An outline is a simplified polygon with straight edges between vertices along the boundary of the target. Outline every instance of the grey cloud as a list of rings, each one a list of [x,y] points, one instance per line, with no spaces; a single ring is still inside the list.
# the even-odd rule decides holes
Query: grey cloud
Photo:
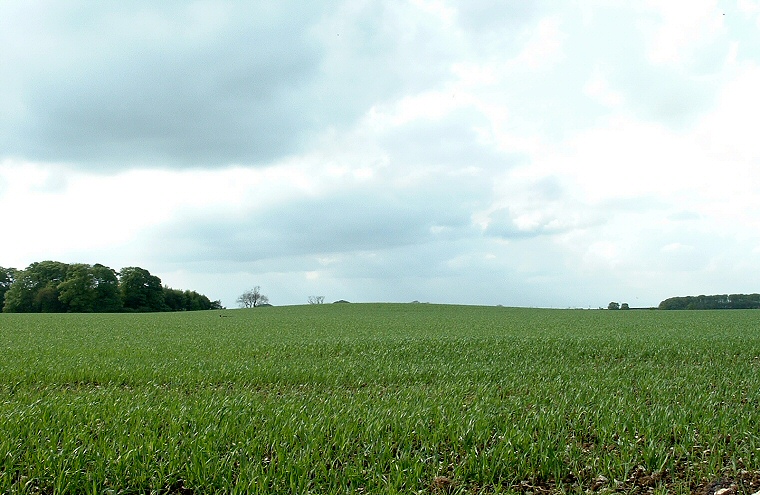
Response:
[[[335,190],[323,196],[299,199],[216,217],[190,216],[156,234],[161,239],[160,246],[173,246],[161,256],[182,259],[222,259],[238,262],[322,254],[392,249],[455,239],[480,232],[472,226],[471,214],[486,207],[491,199],[492,169],[501,170],[512,165],[514,159],[478,142],[469,115],[456,114],[440,123],[424,121],[410,124],[380,139],[379,146],[387,150],[391,163],[375,169],[373,177],[365,182],[346,180],[343,190]],[[173,247],[183,246],[181,251]]]
[[[702,215],[694,211],[682,210],[669,215],[668,220],[679,222],[684,221],[693,221],[703,219]]]
[[[480,113],[471,109],[460,109],[439,120],[420,119],[395,128],[380,139],[380,145],[386,149],[392,161],[411,166],[423,165],[448,167],[455,169],[463,169],[469,167],[481,168],[487,170],[502,170],[512,167],[523,158],[507,154],[497,149],[493,143],[482,141],[478,133],[479,128],[484,131],[487,139],[491,133],[490,122]]]
[[[412,245],[391,247],[387,249],[368,252],[350,253],[342,257],[339,263],[325,267],[331,277],[342,279],[420,280],[450,276],[456,273],[447,265],[447,261],[469,247],[467,239],[435,239],[432,235],[426,242]]]
[[[653,211],[666,212],[672,207],[672,203],[661,198],[651,195],[641,195],[643,196],[623,197],[613,198],[602,201],[599,205],[600,209],[609,213],[615,212],[620,213],[633,212],[640,213],[644,213]],[[621,176],[621,180],[625,180],[625,176]]]
[[[311,46],[304,32],[318,14],[304,7],[272,16],[266,9],[226,3],[218,6],[222,21],[209,25],[191,15],[192,5],[170,4],[148,10],[142,5],[52,9],[61,21],[42,16],[41,36],[49,36],[54,48],[39,61],[22,58],[7,71],[20,71],[26,81],[20,95],[27,112],[3,123],[1,147],[7,153],[38,160],[95,162],[100,166],[118,163],[160,165],[178,163],[209,164],[245,161],[261,162],[292,150],[310,124],[308,112],[303,112],[304,96],[298,89],[318,72],[321,55],[316,47]],[[79,33],[63,23],[80,14]]]
[[[462,53],[457,41],[451,38],[440,24],[423,13],[416,12],[399,3],[385,2],[361,3],[346,1],[341,9],[337,9],[336,14],[314,27],[316,38],[329,50],[322,69],[332,76],[323,88],[332,99],[331,104],[341,106],[355,97],[368,105],[394,95],[413,93],[440,82],[441,78],[449,75],[451,61]]]
[[[466,34],[474,49],[479,52],[509,58],[515,55],[520,48],[519,40],[530,28],[532,23],[541,16],[545,9],[544,1],[500,0],[473,0],[465,2],[456,2],[456,17],[458,25]]]
[[[506,30],[521,24],[527,19],[535,17],[541,10],[542,1],[526,2],[519,0],[474,0],[457,4],[457,13],[460,24],[474,31],[481,31],[485,29],[498,30]]]
[[[520,246],[497,243],[487,239],[463,238],[453,242],[422,244],[385,251],[374,257],[358,256],[347,259],[328,273],[330,277],[346,281],[346,285],[357,291],[357,281],[362,280],[361,289],[367,290],[359,295],[366,300],[426,301],[471,304],[538,305],[551,306],[559,299],[549,283],[543,284],[542,280],[559,278],[566,255],[537,239],[528,239]]]
[[[630,107],[642,117],[661,122],[676,128],[687,126],[698,116],[711,108],[718,86],[717,81],[709,82],[698,79],[669,68],[650,68],[634,74],[627,70],[618,75],[618,87],[625,88]]]
[[[522,239],[561,234],[573,231],[600,227],[618,222],[628,222],[632,225],[646,222],[643,218],[678,220],[686,220],[694,218],[692,212],[683,212],[671,215],[672,203],[650,195],[609,199],[593,205],[575,199],[560,181],[553,177],[548,177],[527,184],[515,185],[510,192],[509,205],[495,210],[490,214],[490,222],[483,234],[506,239]],[[530,220],[529,225],[519,225],[517,221],[521,215]]]
[[[76,6],[50,6],[52,11],[27,27],[36,29],[49,50],[25,48],[17,28],[2,36],[14,52],[6,57],[0,76],[5,86],[0,108],[17,111],[0,118],[0,147],[4,155],[56,162],[80,162],[93,167],[149,166],[222,166],[234,163],[264,163],[300,151],[326,127],[348,127],[374,103],[437,79],[447,68],[448,48],[437,44],[438,37],[423,23],[411,33],[404,30],[404,13],[377,5],[343,10],[337,2],[306,4],[302,2],[279,2],[273,5],[254,2],[225,2],[210,4],[164,3],[157,5],[141,3]],[[30,17],[32,13],[16,5],[7,8],[8,24]],[[203,4],[209,12],[194,11]]]
[[[531,201],[542,204],[559,200],[565,197],[566,193],[562,183],[555,177],[545,177],[532,182],[527,192]]]
[[[554,177],[545,177],[528,183],[511,185],[504,198],[509,205],[493,209],[489,215],[490,222],[484,231],[484,235],[505,239],[526,239],[549,235],[560,234],[578,229],[583,229],[605,222],[603,215],[590,210],[584,205],[575,201],[560,180]],[[522,216],[524,221],[522,226],[519,221]]]
[[[263,208],[240,215],[233,219],[205,218],[189,218],[173,226],[163,228],[150,236],[153,240],[160,239],[157,246],[163,257],[181,260],[222,259],[234,262],[245,262],[283,257],[386,249],[423,243],[450,236],[469,228],[469,212],[459,204],[431,203],[429,195],[412,196],[413,191],[403,192],[403,197],[394,196],[394,192],[382,192],[358,189],[325,198],[295,201],[278,207]],[[438,233],[434,227],[442,227]]]

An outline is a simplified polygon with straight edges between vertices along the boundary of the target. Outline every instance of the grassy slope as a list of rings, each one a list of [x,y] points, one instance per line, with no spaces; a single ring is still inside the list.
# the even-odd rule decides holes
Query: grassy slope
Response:
[[[0,315],[0,492],[192,492],[399,493],[441,491],[452,492],[599,489],[641,490],[650,485],[684,493],[709,480],[725,476],[739,481],[739,491],[750,492],[749,475],[758,469],[760,446],[760,312],[568,311],[425,305],[351,305],[264,308],[219,312],[130,315]]]

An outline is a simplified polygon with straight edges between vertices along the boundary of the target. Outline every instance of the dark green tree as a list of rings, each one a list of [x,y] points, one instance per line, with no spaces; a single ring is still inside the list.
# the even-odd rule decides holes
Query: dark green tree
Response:
[[[59,300],[67,307],[69,312],[116,312],[122,309],[121,297],[118,284],[118,279],[114,270],[101,264],[97,264],[93,266],[86,264],[72,264],[69,268],[66,278],[58,287],[60,293]]]
[[[181,311],[223,309],[220,301],[211,301],[204,295],[189,290],[181,291],[161,285],[161,280],[140,267],[124,267],[120,273],[102,264],[68,264],[52,261],[44,261],[30,264],[25,270],[19,271],[0,267],[0,309],[6,312],[107,312],[127,311],[136,312],[161,311]]]
[[[126,311],[143,312],[160,311],[169,310],[165,304],[163,288],[159,277],[151,275],[149,271],[139,267],[127,267],[121,269],[119,280],[119,285],[123,306]]]
[[[185,311],[187,304],[185,294],[180,290],[171,288],[167,286],[163,286],[164,302],[170,311]]]
[[[9,313],[14,312],[35,312],[34,299],[37,291],[34,287],[30,277],[23,270],[16,273],[14,281],[4,295],[4,301],[3,312]]]
[[[184,293],[186,301],[186,310],[190,311],[207,310],[212,309],[212,304],[210,300],[206,296],[199,293],[195,291],[186,290]]]
[[[760,309],[760,294],[754,293],[752,294],[734,294],[687,296],[679,297],[674,297],[663,300],[659,305],[659,309],[668,310],[689,310],[712,309]]]
[[[14,281],[5,294],[5,301],[3,309],[6,312],[63,312],[68,309],[59,299],[60,293],[58,287],[61,282],[65,280],[69,265],[54,261],[34,262],[24,270],[16,273]]]
[[[58,299],[71,312],[93,312],[96,299],[95,286],[91,266],[86,264],[71,264],[66,277],[58,286],[59,295]]]
[[[121,311],[123,307],[117,274],[115,270],[101,264],[95,264],[92,268],[92,275],[95,288],[96,297],[93,311],[98,312],[116,312]]]
[[[9,290],[16,276],[17,272],[16,268],[10,268],[0,267],[0,311],[2,311],[4,304],[5,297],[5,293]]]
[[[221,305],[220,301],[210,301],[208,297],[195,291],[187,290],[183,291],[165,286],[163,287],[164,295],[164,300],[170,311],[194,311],[216,309],[221,309]]]
[[[610,302],[607,309],[610,310],[619,310],[620,308],[620,307],[619,303],[615,302]]]

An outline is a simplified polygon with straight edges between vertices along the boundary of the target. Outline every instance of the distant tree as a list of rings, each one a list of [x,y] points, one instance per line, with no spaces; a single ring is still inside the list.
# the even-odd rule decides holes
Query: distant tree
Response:
[[[163,292],[164,302],[170,311],[185,311],[187,308],[187,303],[185,293],[182,291],[177,289],[173,289],[165,285],[162,288]]]
[[[620,307],[621,310],[629,310],[630,308],[628,304],[629,303],[622,303],[622,305]]]
[[[91,266],[86,264],[73,264],[70,265],[65,278],[58,286],[59,295],[58,299],[70,312],[93,312],[96,303],[97,295],[95,290],[96,286]]]
[[[30,264],[26,269],[15,273],[14,281],[5,293],[3,311],[8,312],[63,312],[67,310],[66,305],[59,300],[60,292],[58,286],[66,277],[69,265],[54,261],[43,261]]]
[[[91,270],[94,289],[96,295],[95,302],[93,309],[94,312],[115,312],[122,311],[123,307],[117,271],[102,264],[96,263]]]
[[[666,299],[659,304],[659,309],[668,310],[688,310],[711,309],[760,309],[760,294],[754,293],[752,294],[733,294],[688,296],[682,297],[674,297]]]
[[[169,311],[194,311],[216,309],[222,309],[220,301],[210,301],[208,297],[195,291],[174,289],[165,285],[163,286],[164,302]]]
[[[35,297],[35,306],[39,308],[38,311],[47,313],[64,312],[69,308],[59,300],[60,292],[59,285],[65,279],[70,266],[65,263],[53,261],[45,261],[35,264],[31,271],[38,282],[40,287]]]
[[[2,311],[4,304],[5,297],[5,293],[9,290],[15,278],[18,271],[14,268],[10,268],[0,267],[0,311]]]
[[[615,302],[610,302],[608,305],[607,309],[610,310],[619,310],[620,308],[620,307],[619,303]]]
[[[138,267],[124,267],[120,273],[102,264],[68,264],[52,261],[33,263],[21,271],[0,267],[0,308],[5,312],[89,312],[146,311],[223,309],[220,301],[210,301],[206,296],[193,291],[181,291],[162,286],[159,278]]]
[[[37,285],[30,274],[27,274],[25,270],[15,273],[14,281],[7,290],[4,295],[4,301],[3,312],[9,313],[12,312],[37,312],[38,310],[33,303],[38,290]]]
[[[253,308],[264,305],[268,305],[269,303],[268,297],[262,294],[261,295],[260,286],[255,286],[254,288],[246,291],[237,298],[237,302],[241,307],[248,308]]]
[[[186,290],[184,294],[186,302],[185,310],[189,311],[193,311],[204,310],[210,309],[211,301],[205,296],[194,291]]]
[[[665,310],[679,310],[686,309],[686,297],[673,297],[664,300],[658,305],[658,309]]]
[[[311,304],[323,304],[324,302],[325,296],[309,296],[308,299],[308,303]]]
[[[193,311],[215,309],[212,302],[206,296],[195,291],[186,290],[184,294],[186,302],[186,307],[184,308],[188,311]]]
[[[65,279],[58,284],[59,300],[69,312],[116,312],[122,310],[122,305],[117,276],[115,270],[100,264],[92,265],[86,264],[71,264],[68,269]]]
[[[142,312],[163,311],[168,309],[164,301],[164,293],[160,278],[156,276],[151,275],[149,271],[138,267],[127,267],[122,269],[119,275],[119,286],[124,309],[128,311]]]

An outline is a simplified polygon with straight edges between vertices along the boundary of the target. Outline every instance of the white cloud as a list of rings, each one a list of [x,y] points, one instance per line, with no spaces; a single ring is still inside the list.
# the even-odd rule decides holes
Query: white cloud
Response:
[[[698,124],[697,132],[703,145],[713,158],[720,159],[727,162],[733,161],[745,162],[760,161],[760,142],[756,138],[755,123],[760,111],[760,100],[757,96],[757,89],[760,84],[760,65],[746,63],[732,71],[734,76],[720,89],[713,111],[703,117]]]
[[[621,93],[610,88],[609,82],[600,71],[596,70],[592,77],[587,83],[584,88],[584,92],[591,98],[608,107],[613,108],[617,108],[624,102],[624,98]]]
[[[539,21],[534,31],[530,33],[529,37],[525,43],[523,49],[514,59],[510,60],[508,64],[512,69],[523,70],[527,68],[531,70],[548,69],[552,67],[562,56],[562,42],[563,34],[561,28],[561,20],[557,18],[544,18]]]
[[[700,46],[705,38],[709,39],[714,38],[723,25],[725,12],[719,8],[717,0],[699,0],[662,2],[654,0],[647,0],[646,5],[660,15],[660,22],[656,31],[652,36],[649,48],[649,59],[657,64],[676,64],[683,63],[693,56],[693,51]]]

